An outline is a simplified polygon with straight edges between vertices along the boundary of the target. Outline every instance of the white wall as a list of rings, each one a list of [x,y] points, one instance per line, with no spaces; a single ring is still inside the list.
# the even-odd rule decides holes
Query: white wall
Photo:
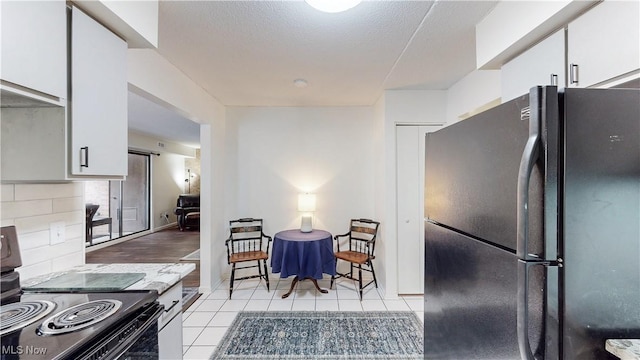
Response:
[[[374,154],[373,141],[374,125],[372,107],[336,107],[314,108],[272,107],[228,107],[227,112],[227,122],[237,127],[236,164],[237,209],[228,215],[233,218],[244,217],[262,217],[265,221],[265,232],[272,235],[278,231],[300,227],[300,215],[297,210],[297,197],[299,193],[310,192],[317,194],[317,210],[314,214],[313,227],[337,234],[348,230],[350,218],[371,218],[374,214]]]
[[[224,241],[228,234],[227,220],[229,217],[228,213],[233,210],[226,207],[226,193],[235,189],[234,183],[230,181],[224,170],[228,156],[226,132],[227,124],[225,117],[224,109],[218,108],[211,125],[201,125],[201,162],[202,166],[201,199],[201,240],[200,244],[201,254],[201,270],[200,275],[201,291],[209,291],[229,274],[225,272],[227,263]],[[208,261],[202,262],[202,253],[210,255]],[[207,222],[202,223],[202,214],[211,214],[206,217]]]
[[[393,228],[386,221],[388,211],[386,204],[390,202],[389,198],[395,193],[395,188],[389,188],[386,171],[387,165],[387,150],[392,144],[386,144],[387,139],[386,134],[385,111],[386,97],[384,92],[373,106],[374,118],[374,131],[373,135],[374,153],[374,197],[375,201],[374,210],[374,219],[381,221],[376,248],[376,258],[374,261],[377,279],[382,292],[386,294],[387,274],[389,273],[388,258],[386,248],[386,238],[387,228]],[[393,191],[391,195],[386,192],[388,188]],[[396,239],[393,236],[391,240]]]
[[[200,280],[202,292],[210,291],[220,283],[222,274],[221,269],[225,251],[223,240],[226,236],[224,224],[225,208],[226,177],[224,171],[226,155],[225,140],[225,109],[220,103],[155,51],[146,49],[128,49],[128,74],[129,90],[174,111],[184,117],[201,124],[200,134],[201,144],[201,212],[200,245],[201,253]]]
[[[133,132],[129,132],[129,147],[144,151],[157,151],[161,156],[151,155],[151,192],[152,196],[151,201],[151,231],[158,230],[168,225],[166,221],[161,215],[164,211],[169,214],[169,223],[172,224],[176,223],[176,217],[173,212],[178,195],[185,193],[185,157],[182,153],[191,153],[195,155],[195,149],[189,148],[185,149],[181,145]],[[157,141],[162,141],[165,145],[164,149],[158,151],[157,146]]]
[[[443,124],[445,120],[445,106],[447,99],[447,92],[442,90],[389,90],[385,92],[385,117],[387,122],[391,124]]]
[[[158,44],[158,19],[159,7],[158,0],[131,1],[77,0],[73,0],[74,4],[78,6],[126,40],[129,48],[157,48]]]
[[[75,266],[85,264],[84,252],[85,248],[84,239],[85,207],[83,193],[83,184],[78,182],[59,184],[1,184],[0,218],[2,226],[16,225],[23,266],[18,269],[22,280]],[[54,245],[50,245],[50,223],[64,222],[65,241]]]
[[[128,131],[128,145],[129,149],[140,150],[158,153],[171,153],[190,158],[196,158],[196,149],[163,139],[155,138],[151,136],[133,131]],[[157,144],[163,143],[162,147]]]
[[[169,215],[169,223],[173,224],[177,221],[173,211],[176,206],[178,195],[184,193],[184,187],[185,157],[170,153],[165,153],[158,156],[151,156],[152,180],[152,230],[157,230],[167,225],[167,221],[162,218],[161,214],[166,211]]]
[[[238,162],[238,122],[228,119],[229,115],[227,114],[227,119],[225,129],[225,151],[227,155],[225,159],[225,170],[226,176],[225,180],[227,185],[225,195],[225,227],[228,232],[228,221],[237,217],[238,211],[238,188],[237,179],[239,163]]]
[[[459,116],[463,115],[498,99],[501,97],[501,81],[500,70],[475,70],[466,76],[449,88],[446,94],[446,118],[447,126],[459,121]]]

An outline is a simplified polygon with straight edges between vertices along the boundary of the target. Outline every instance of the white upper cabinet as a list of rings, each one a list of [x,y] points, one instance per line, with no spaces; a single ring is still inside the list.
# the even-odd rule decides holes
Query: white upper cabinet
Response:
[[[599,4],[568,25],[568,67],[567,71],[570,87],[589,87],[627,75],[632,75],[640,69],[640,1],[612,1],[608,0]]]
[[[26,3],[43,7],[32,13],[16,11],[27,9],[10,2],[2,1],[2,98],[0,112],[2,129],[0,142],[1,168],[0,174],[2,182],[32,182],[63,181],[89,179],[123,179],[127,172],[127,44],[97,22],[76,8],[69,10],[72,28],[68,28],[67,9],[63,2]],[[10,58],[14,63],[25,54],[21,50],[38,48],[41,38],[37,36],[27,37],[16,52],[8,52],[5,42],[5,28],[16,37],[23,32],[31,34],[34,30],[29,27],[43,23],[47,16],[57,17],[60,8],[64,17],[50,32],[62,31],[64,41],[59,46],[65,63],[58,72],[49,67],[50,57],[43,54],[39,55],[46,73],[56,72],[55,76],[63,74],[64,98],[55,100],[51,90],[46,90],[47,80],[27,88],[27,82],[5,75],[5,59]],[[23,18],[10,24],[4,22],[9,15]],[[67,53],[67,31],[71,31],[70,53]],[[34,65],[35,74],[44,69]],[[72,72],[67,76],[68,60]],[[43,79],[52,74],[39,74]],[[42,31],[41,36],[49,35]]]
[[[71,137],[71,165],[70,174],[75,175],[123,176],[127,174],[127,43],[77,8],[73,8],[71,16]]]
[[[523,53],[502,66],[501,72],[502,92],[502,102],[506,102],[529,92],[531,87],[539,85],[556,85],[560,87],[565,87],[565,32],[563,28]]]
[[[12,84],[4,84],[10,86],[14,84],[26,88],[27,93],[34,91],[36,95],[43,95],[57,99],[67,99],[67,43],[66,20],[66,1],[0,1],[1,23],[1,68],[0,75],[1,79]]]

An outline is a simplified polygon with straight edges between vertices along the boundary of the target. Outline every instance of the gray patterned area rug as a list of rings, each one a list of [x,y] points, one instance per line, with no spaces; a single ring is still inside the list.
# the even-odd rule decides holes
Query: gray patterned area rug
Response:
[[[238,314],[214,352],[211,359],[229,360],[250,359],[398,359],[406,360],[423,358],[423,326],[415,312],[327,312],[242,312]]]

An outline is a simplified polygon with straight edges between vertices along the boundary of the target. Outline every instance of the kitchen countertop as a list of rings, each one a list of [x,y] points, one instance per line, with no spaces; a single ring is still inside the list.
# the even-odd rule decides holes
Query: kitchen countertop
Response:
[[[146,275],[141,280],[126,288],[125,290],[157,290],[160,295],[183,279],[187,275],[196,269],[194,263],[146,263],[124,264],[89,264],[81,265],[62,271],[48,274],[28,279],[21,281],[21,286],[24,287],[34,286],[60,276],[71,273],[143,273]]]
[[[640,339],[610,339],[606,341],[605,349],[609,352],[623,360],[640,360]]]

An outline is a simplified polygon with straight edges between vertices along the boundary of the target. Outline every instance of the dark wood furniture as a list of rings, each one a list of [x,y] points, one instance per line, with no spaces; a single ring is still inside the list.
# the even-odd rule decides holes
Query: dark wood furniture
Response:
[[[358,281],[360,299],[362,301],[363,289],[374,282],[377,289],[377,281],[372,261],[375,257],[374,253],[377,233],[380,223],[369,219],[352,219],[350,223],[350,231],[344,234],[333,237],[337,243],[337,250],[335,253],[336,260],[342,260],[350,263],[350,273],[340,273],[336,271],[336,275],[332,276],[330,288],[332,288],[336,278],[343,277]],[[362,279],[362,270],[371,272],[373,276],[373,280],[364,285]],[[340,238],[347,237],[348,249],[340,250]],[[358,279],[353,276],[354,266],[358,267]]]
[[[183,231],[188,228],[199,228],[200,224],[200,194],[183,194],[178,197],[174,211],[174,213],[177,217],[177,221],[180,231]]]
[[[269,257],[269,246],[272,240],[271,236],[268,236],[263,233],[263,219],[245,218],[230,221],[230,234],[225,243],[227,250],[227,256],[228,264],[232,265],[229,292],[229,300],[233,291],[234,281],[253,278],[264,278],[269,292],[269,278],[267,268],[267,260]],[[258,274],[236,278],[235,275],[236,270],[253,268],[258,267]],[[244,263],[247,262],[256,262],[258,265],[252,265],[236,267],[237,263]]]
[[[100,205],[92,204],[86,204],[86,231],[85,236],[90,245],[93,245],[93,227],[98,226],[105,225],[109,225],[109,239],[113,238],[112,237],[112,217],[104,217],[94,218]]]

